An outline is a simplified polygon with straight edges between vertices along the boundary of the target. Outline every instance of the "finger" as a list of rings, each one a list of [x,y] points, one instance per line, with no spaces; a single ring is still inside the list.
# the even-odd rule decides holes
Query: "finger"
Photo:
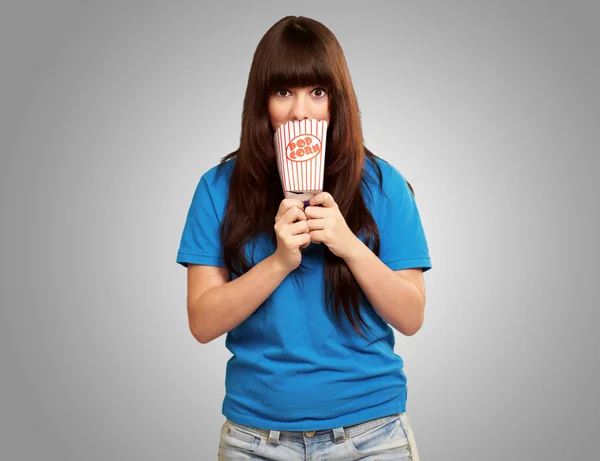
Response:
[[[298,248],[311,243],[311,239],[309,234],[307,233],[303,233],[305,234],[299,234],[294,236],[290,236],[288,239],[290,249],[291,248]]]
[[[308,219],[321,219],[332,215],[333,208],[322,207],[316,206],[310,206],[303,210]]]
[[[302,237],[306,238],[306,243],[300,247],[302,248],[300,249],[306,249],[311,243],[311,239],[309,234],[307,232],[306,234],[302,234],[301,233]]]
[[[305,222],[307,219],[303,211],[296,207],[292,207],[282,216],[275,222],[274,229],[278,235],[285,235],[289,234],[289,230],[286,231],[286,227],[287,227],[294,223],[301,222]]]
[[[278,211],[275,218],[275,222],[278,222],[281,218],[290,208],[295,207],[300,208],[302,211],[304,208],[304,202],[300,200],[296,199],[284,199],[280,204]]]
[[[327,192],[322,192],[310,198],[310,205],[313,206],[321,205],[325,207],[336,207],[337,204],[331,195]]]
[[[289,207],[295,206],[301,209],[305,208],[304,207],[304,203],[302,200],[289,198],[290,199],[285,199],[282,201],[280,206],[282,206],[286,208],[291,208]]]
[[[294,223],[287,226],[287,231],[290,235],[294,235],[306,233],[309,231],[308,225],[306,220],[302,220],[304,221],[298,221]]]
[[[311,241],[314,243],[320,244],[324,241],[325,235],[323,230],[316,230],[314,231],[310,231],[309,234]]]
[[[285,224],[289,224],[294,222],[298,220],[306,220],[307,218],[303,210],[295,206],[293,206],[282,216],[281,221]]]
[[[308,221],[307,219],[307,224],[309,231],[317,230],[321,230],[325,228],[326,223],[326,219],[309,219]]]

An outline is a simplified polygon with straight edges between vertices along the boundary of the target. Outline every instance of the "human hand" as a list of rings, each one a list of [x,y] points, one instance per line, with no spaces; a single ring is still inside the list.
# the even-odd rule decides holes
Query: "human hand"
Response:
[[[359,240],[357,236],[350,230],[337,204],[329,192],[322,192],[312,197],[309,201],[310,205],[303,210],[308,219],[307,222],[311,241],[315,243],[324,243],[329,247],[330,251],[339,257],[343,258],[350,253]],[[317,205],[323,205],[319,208]]]
[[[280,262],[286,271],[290,272],[297,268],[301,263],[302,257],[301,249],[306,248],[311,242],[308,232],[307,218],[304,212],[304,204],[301,200],[295,199],[284,199],[280,204],[278,211],[275,218],[275,223],[274,227],[277,239],[277,249],[274,254],[275,259]]]

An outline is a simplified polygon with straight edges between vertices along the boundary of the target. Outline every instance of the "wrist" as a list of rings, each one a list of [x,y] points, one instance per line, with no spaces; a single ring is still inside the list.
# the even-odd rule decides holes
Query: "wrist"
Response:
[[[347,247],[347,251],[345,253],[342,257],[348,265],[360,258],[364,251],[366,249],[370,251],[362,241],[354,234],[354,238],[351,242]]]
[[[270,266],[275,276],[280,278],[283,280],[292,270],[282,263],[275,253],[271,254],[266,260]]]

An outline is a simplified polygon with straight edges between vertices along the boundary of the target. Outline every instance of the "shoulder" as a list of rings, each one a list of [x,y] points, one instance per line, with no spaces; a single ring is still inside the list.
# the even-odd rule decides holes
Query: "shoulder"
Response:
[[[198,180],[192,201],[192,209],[199,213],[215,213],[220,217],[224,215],[229,193],[229,187],[235,159],[231,159],[227,161],[216,165],[205,171]]]
[[[201,176],[200,181],[205,183],[211,191],[224,191],[228,189],[231,178],[232,171],[235,164],[235,157],[224,162],[218,164],[209,169]]]
[[[364,169],[366,173],[365,178],[371,190],[375,193],[375,188],[383,195],[389,197],[408,188],[408,184],[406,179],[402,173],[391,163],[380,157],[376,157],[372,161],[368,156],[365,161]]]

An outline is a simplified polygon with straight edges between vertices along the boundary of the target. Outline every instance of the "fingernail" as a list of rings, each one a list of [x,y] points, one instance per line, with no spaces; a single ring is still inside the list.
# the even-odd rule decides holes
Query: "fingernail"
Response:
[[[310,200],[306,200],[302,203],[304,203],[304,208],[308,207],[310,204]]]

